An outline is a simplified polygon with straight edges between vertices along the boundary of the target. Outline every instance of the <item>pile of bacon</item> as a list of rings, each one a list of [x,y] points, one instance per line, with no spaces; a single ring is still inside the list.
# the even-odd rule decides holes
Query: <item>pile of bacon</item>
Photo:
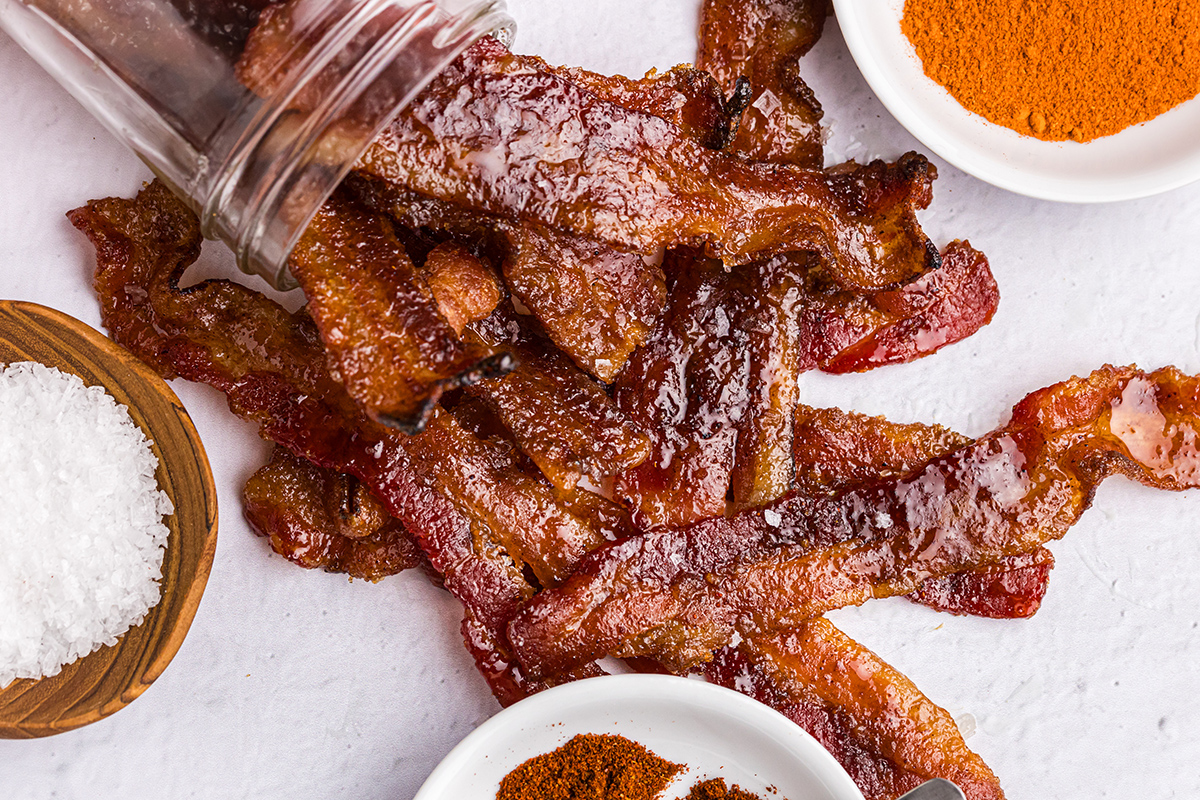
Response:
[[[821,618],[824,611],[897,594],[951,613],[1023,618],[1038,609],[1053,560],[1042,544],[1062,536],[1086,508],[1099,481],[1116,472],[1165,490],[1199,484],[1200,383],[1169,368],[1154,373],[1107,367],[1033,393],[1015,407],[1009,424],[975,441],[939,428],[800,406],[796,382],[803,370],[856,371],[917,358],[973,333],[990,319],[999,298],[984,256],[960,240],[939,253],[917,225],[915,212],[929,204],[935,170],[921,155],[824,170],[819,106],[796,70],[824,24],[825,0],[708,0],[696,66],[634,80],[553,67],[484,39],[462,56],[389,126],[310,225],[289,263],[309,302],[297,313],[225,279],[179,285],[201,244],[196,220],[165,188],[153,183],[134,200],[97,200],[70,214],[97,249],[96,286],[111,335],[161,373],[210,384],[279,447],[245,488],[246,515],[277,551],[296,562],[374,580],[418,565],[463,603],[465,643],[499,701],[507,705],[547,686],[600,674],[599,658],[624,658],[631,669],[703,674],[780,710],[826,744],[871,800],[892,799],[930,777],[948,777],[975,800],[1003,797],[994,773],[967,748],[953,720],[904,677]],[[267,8],[243,51],[242,77],[251,87],[267,85],[289,43],[289,5]]]

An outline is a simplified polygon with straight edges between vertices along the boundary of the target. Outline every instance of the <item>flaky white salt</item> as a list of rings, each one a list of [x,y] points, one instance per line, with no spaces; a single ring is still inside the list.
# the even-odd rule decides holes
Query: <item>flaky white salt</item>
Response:
[[[155,480],[157,461],[145,437],[122,406],[100,387],[86,387],[81,379],[35,362],[10,363],[0,373],[0,688],[17,678],[51,676],[67,664],[105,644],[112,644],[159,601],[162,562],[168,531],[161,518],[174,510]]]

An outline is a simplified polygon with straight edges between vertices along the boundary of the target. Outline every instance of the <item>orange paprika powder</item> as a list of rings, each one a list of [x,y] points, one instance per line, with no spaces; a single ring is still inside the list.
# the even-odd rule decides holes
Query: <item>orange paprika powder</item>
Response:
[[[925,73],[948,90],[961,105],[993,122],[1039,139],[1087,141],[1114,133],[1157,116],[1200,94],[1200,0],[910,0],[906,0],[901,27],[922,61]]]

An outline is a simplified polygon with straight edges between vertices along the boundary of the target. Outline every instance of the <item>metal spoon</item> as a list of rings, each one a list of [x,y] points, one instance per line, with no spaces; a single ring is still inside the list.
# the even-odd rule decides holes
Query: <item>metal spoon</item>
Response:
[[[966,800],[963,792],[953,783],[945,779],[937,778],[928,781],[901,796],[896,800]]]

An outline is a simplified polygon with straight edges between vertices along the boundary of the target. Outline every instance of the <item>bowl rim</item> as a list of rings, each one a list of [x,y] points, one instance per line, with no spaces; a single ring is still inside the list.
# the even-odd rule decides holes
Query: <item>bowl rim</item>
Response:
[[[669,701],[704,708],[749,721],[766,736],[785,741],[799,762],[811,768],[836,795],[838,800],[864,800],[862,793],[841,765],[814,737],[780,712],[741,693],[703,680],[670,675],[633,673],[592,677],[547,689],[502,710],[483,723],[458,743],[433,770],[412,800],[444,800],[454,778],[488,753],[487,746],[505,738],[505,733],[568,719],[572,708],[599,698],[635,700],[640,698]],[[511,765],[514,770],[519,762]]]
[[[112,645],[104,645],[65,666],[56,674],[36,679],[20,678],[0,689],[0,739],[40,738],[79,728],[114,714],[141,696],[173,660],[188,633],[207,584],[214,560],[218,529],[217,493],[208,457],[190,416],[168,384],[137,357],[86,323],[56,309],[33,302],[0,299],[0,353],[15,351],[19,358],[0,357],[0,365],[27,359],[47,363],[47,353],[55,357],[51,366],[82,378],[87,385],[101,384],[116,401],[127,407],[131,420],[143,431],[159,463],[155,473],[160,489],[169,495],[176,511],[163,519],[170,532],[164,555],[161,598],[140,623],[132,627]],[[133,392],[151,392],[163,401],[158,414],[131,402]],[[187,458],[166,458],[164,441],[187,441]],[[114,675],[108,669],[119,661],[131,666]],[[116,365],[115,370],[99,369],[100,362]],[[71,703],[51,714],[62,699]],[[168,578],[173,582],[170,599],[166,588]],[[98,671],[99,683],[93,684],[91,673]],[[197,490],[182,498],[181,492],[189,488]]]
[[[902,13],[904,0],[832,0],[836,18],[849,52],[872,91],[892,116],[926,147],[962,171],[1002,189],[1030,197],[1064,203],[1091,204],[1132,200],[1164,193],[1200,180],[1200,151],[1180,154],[1179,158],[1158,168],[1107,178],[1102,175],[1089,175],[1085,178],[1048,177],[993,152],[984,158],[972,153],[972,144],[936,125],[922,109],[921,99],[926,93],[946,100],[961,120],[969,120],[981,130],[997,131],[1017,137],[1022,145],[1060,154],[1092,145],[1114,148],[1138,136],[1139,132],[1186,105],[1200,104],[1199,95],[1152,119],[1114,134],[1084,143],[1039,140],[994,123],[964,108],[941,86],[926,75],[910,42],[900,31],[895,38],[897,47],[904,48],[919,68],[920,80],[913,88],[890,75],[868,37],[865,20],[893,16],[893,4],[899,1]]]

